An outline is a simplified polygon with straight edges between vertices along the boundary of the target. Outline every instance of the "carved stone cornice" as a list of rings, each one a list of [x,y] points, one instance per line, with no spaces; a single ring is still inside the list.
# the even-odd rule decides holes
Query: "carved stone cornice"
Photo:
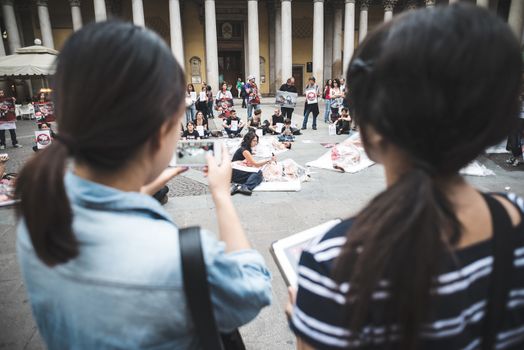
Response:
[[[70,6],[73,7],[80,7],[81,5],[81,1],[79,0],[69,0]]]
[[[393,11],[394,8],[396,4],[397,0],[383,0],[383,4],[385,12],[386,11]]]
[[[13,2],[15,1],[12,0],[1,0],[1,4],[4,5],[13,6]]]
[[[363,11],[367,11],[369,7],[370,0],[360,0],[360,10]]]

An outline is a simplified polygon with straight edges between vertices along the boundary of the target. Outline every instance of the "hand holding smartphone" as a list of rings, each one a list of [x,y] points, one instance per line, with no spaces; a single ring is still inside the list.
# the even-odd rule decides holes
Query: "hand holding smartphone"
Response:
[[[222,159],[222,147],[221,142],[212,140],[180,140],[177,145],[174,155],[169,165],[172,167],[187,167],[202,168],[206,166],[207,164],[206,156],[209,154],[213,156],[218,164]]]

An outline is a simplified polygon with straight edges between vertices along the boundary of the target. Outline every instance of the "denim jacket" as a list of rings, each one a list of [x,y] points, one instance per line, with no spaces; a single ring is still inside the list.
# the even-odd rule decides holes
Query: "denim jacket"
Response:
[[[73,213],[73,230],[79,244],[80,255],[68,262],[51,268],[42,263],[36,255],[23,220],[19,223],[17,247],[18,256],[33,312],[41,335],[50,349],[198,349],[199,345],[189,313],[183,287],[177,227],[167,213],[156,200],[148,196],[132,192],[124,192],[85,180],[69,172],[65,177],[65,185]],[[202,234],[202,243],[216,320],[221,331],[227,332],[252,320],[271,300],[270,274],[261,255],[254,250],[247,250],[225,253],[223,244],[205,230]]]

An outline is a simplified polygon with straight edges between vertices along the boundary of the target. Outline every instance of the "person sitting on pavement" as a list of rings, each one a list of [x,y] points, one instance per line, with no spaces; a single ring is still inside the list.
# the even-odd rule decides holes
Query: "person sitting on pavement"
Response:
[[[195,126],[194,122],[190,121],[186,124],[186,129],[182,134],[182,138],[185,140],[193,140],[200,139],[200,135],[196,129],[195,130]]]
[[[38,123],[37,126],[39,130],[49,130],[51,139],[53,140],[54,139],[56,135],[53,130],[50,123],[46,122],[41,122],[43,123]],[[37,145],[34,145],[32,148],[34,152],[38,152],[39,150]],[[36,140],[35,138],[35,142],[36,144]]]
[[[70,36],[58,55],[54,84],[58,132],[55,141],[43,151],[35,154],[25,165],[17,181],[16,194],[20,201],[18,209],[17,255],[28,297],[39,332],[48,349],[136,349],[141,348],[202,349],[202,339],[198,334],[185,291],[178,228],[171,215],[147,192],[141,190],[166,172],[179,138],[179,124],[184,117],[185,95],[185,74],[163,39],[151,30],[128,23],[108,21],[88,24]],[[271,275],[261,255],[249,244],[230,195],[231,163],[227,150],[223,149],[220,165],[208,154],[206,173],[219,227],[218,239],[206,230],[200,230],[200,244],[205,264],[211,304],[218,330],[225,334],[251,321],[272,300]],[[175,168],[178,175],[188,168]],[[182,196],[179,205],[185,207]]]
[[[291,302],[287,310],[292,330],[297,335],[297,349],[341,350],[386,349],[409,350],[424,349],[524,349],[524,308],[521,301],[524,288],[524,200],[513,193],[483,193],[460,174],[461,170],[483,153],[487,147],[500,143],[517,121],[519,108],[518,96],[522,88],[522,46],[511,29],[496,13],[467,2],[457,2],[450,5],[407,12],[375,28],[357,48],[347,68],[347,98],[357,121],[365,150],[370,159],[384,166],[386,188],[371,199],[355,217],[347,218],[319,237],[302,252],[298,266],[298,293],[290,292]]]
[[[254,131],[263,127],[263,124],[261,120],[262,110],[260,109],[258,109],[254,111],[254,113],[253,118],[249,119],[247,124],[249,131],[251,131],[256,132]]]
[[[245,124],[240,119],[237,115],[236,111],[235,110],[231,110],[230,112],[230,116],[228,118],[224,119],[223,125],[224,129],[229,137],[231,138],[236,137],[240,137],[242,131]]]
[[[253,132],[248,132],[244,137],[239,148],[235,152],[232,159],[233,162],[238,162],[245,167],[253,168],[253,171],[242,170],[233,168],[231,191],[231,195],[238,193],[246,195],[251,195],[254,188],[260,184],[263,180],[262,170],[257,170],[272,161],[276,161],[275,155],[268,159],[260,161],[256,161],[253,156],[253,149],[258,145],[259,137]]]
[[[334,125],[336,125],[336,131],[337,135],[345,134],[349,134],[350,132],[350,127],[352,118],[350,117],[348,109],[344,107],[341,111],[339,118],[335,120]]]
[[[269,126],[268,125],[268,130],[273,134],[280,134],[282,131],[284,123],[284,117],[280,108],[279,110],[278,108],[274,110],[274,113],[271,118],[271,122]]]
[[[210,133],[208,127],[208,121],[202,111],[198,111],[195,118],[195,128],[198,132],[200,126],[201,127],[203,128],[203,135],[200,135],[200,131],[199,134],[202,139],[203,138],[208,138]]]

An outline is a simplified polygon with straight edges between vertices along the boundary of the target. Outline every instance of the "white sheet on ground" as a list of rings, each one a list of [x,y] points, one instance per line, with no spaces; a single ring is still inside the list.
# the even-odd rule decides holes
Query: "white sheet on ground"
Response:
[[[464,168],[460,170],[460,174],[464,175],[477,176],[494,176],[495,174],[492,170],[488,169],[485,165],[481,164],[477,161],[474,161],[468,165]]]
[[[282,182],[263,182],[252,191],[259,192],[297,192],[301,190],[301,181],[298,179],[292,181]]]
[[[374,164],[367,156],[362,145],[360,138],[360,134],[358,132],[351,135],[349,138],[332,148],[319,158],[316,160],[306,163],[307,166],[350,173],[356,173]]]
[[[503,141],[503,142],[499,144],[488,148],[485,152],[488,154],[495,154],[508,153],[510,152],[506,150],[506,141]]]

